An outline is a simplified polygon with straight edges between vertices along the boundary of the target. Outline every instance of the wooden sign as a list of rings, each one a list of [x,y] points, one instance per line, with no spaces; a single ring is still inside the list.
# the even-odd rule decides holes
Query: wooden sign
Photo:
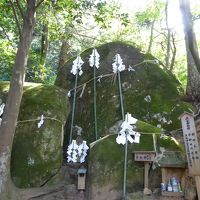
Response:
[[[197,136],[194,120],[194,118],[192,114],[185,112],[180,117],[181,120],[183,133],[185,146],[187,157],[189,172],[192,175],[196,175],[194,176],[200,175],[200,151]]]
[[[152,162],[154,160],[155,156],[155,152],[153,151],[135,151],[134,154],[134,159],[135,161],[148,162]]]
[[[134,160],[137,161],[144,162],[144,194],[146,195],[145,191],[148,186],[149,180],[148,176],[149,168],[149,163],[153,161],[155,157],[155,155],[156,155],[154,151],[135,151],[134,154]]]

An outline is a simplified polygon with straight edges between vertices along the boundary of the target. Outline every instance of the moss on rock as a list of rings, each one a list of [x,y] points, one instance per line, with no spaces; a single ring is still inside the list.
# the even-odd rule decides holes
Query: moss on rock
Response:
[[[23,95],[14,139],[11,160],[11,176],[16,186],[21,187],[30,187],[41,186],[50,180],[59,170],[62,164],[63,158],[63,137],[64,127],[68,113],[68,102],[65,91],[55,86],[30,83],[25,83]],[[1,82],[0,85],[0,91],[1,98],[5,100],[9,86],[9,83]],[[40,128],[38,128],[38,123],[42,114],[44,117],[44,122]]]
[[[102,137],[108,133],[108,129],[114,125],[117,121],[121,119],[121,112],[118,85],[116,74],[112,74],[112,65],[114,56],[118,53],[120,54],[126,67],[125,71],[121,72],[121,78],[123,94],[123,99],[125,112],[129,112],[136,118],[142,121],[144,121],[155,126],[161,127],[167,130],[173,130],[181,127],[178,117],[182,112],[191,108],[190,104],[181,101],[181,96],[184,94],[180,84],[172,73],[161,68],[155,58],[149,54],[144,54],[140,52],[140,50],[130,45],[117,42],[112,42],[96,48],[100,55],[100,67],[97,71],[97,110],[98,134]],[[94,127],[93,104],[93,71],[88,62],[92,49],[89,49],[81,54],[84,63],[82,68],[84,72],[82,76],[78,78],[78,91],[75,118],[75,124],[83,128],[83,137],[89,141],[94,141]],[[70,72],[72,65],[72,61],[76,58],[71,58],[66,64],[58,73],[56,81],[56,85],[71,91],[73,93],[75,77]],[[70,117],[68,122],[68,131],[70,126]],[[132,71],[126,70],[131,67]],[[72,96],[70,100],[72,104]]]
[[[89,157],[89,168],[88,172],[89,178],[89,193],[90,199],[102,199],[110,193],[113,194],[112,199],[119,199],[122,191],[123,179],[124,157],[124,147],[117,144],[115,140],[119,131],[120,120],[122,119],[121,115],[120,100],[117,75],[112,73],[112,65],[114,56],[119,52],[127,69],[120,73],[121,77],[124,107],[125,113],[128,112],[138,119],[137,124],[137,131],[141,133],[141,140],[139,144],[128,144],[127,188],[128,192],[143,191],[143,186],[144,166],[143,162],[134,162],[133,155],[133,151],[156,151],[159,153],[161,147],[167,151],[183,151],[181,144],[178,144],[176,140],[170,137],[160,135],[163,129],[170,131],[181,127],[180,122],[178,118],[182,112],[192,108],[190,104],[184,102],[180,99],[184,94],[181,85],[172,73],[162,68],[151,54],[142,54],[139,49],[129,45],[117,42],[112,42],[96,48],[100,55],[100,67],[97,71],[97,110],[98,134],[102,138],[92,144]],[[78,78],[78,87],[75,120],[75,124],[83,128],[82,137],[90,142],[94,141],[93,91],[93,71],[90,67],[88,61],[92,49],[89,49],[81,54],[84,64],[82,68],[84,72],[82,76]],[[56,84],[57,85],[73,92],[75,78],[70,72],[74,58],[71,58],[66,64],[58,73]],[[161,180],[160,168],[155,170],[150,170],[152,179],[150,180],[152,187],[158,187]],[[68,130],[70,126],[70,119],[68,119]],[[69,99],[72,103],[73,96]],[[154,182],[154,176],[158,177]]]
[[[124,146],[116,144],[116,140],[117,134],[114,135],[106,136],[98,141],[94,143],[90,151],[89,162],[89,184],[91,187],[89,191],[92,200],[95,195],[96,199],[99,194],[100,200],[102,195],[106,196],[106,194],[102,194],[101,188],[107,187],[107,191],[112,192],[115,196],[111,197],[116,200],[120,190],[122,194],[123,182],[124,156]],[[171,137],[163,137],[161,134],[161,130],[146,123],[138,121],[136,125],[137,127],[137,131],[140,130],[141,136],[139,144],[128,144],[128,151],[127,174],[127,192],[131,193],[143,190],[144,184],[144,163],[134,161],[134,151],[155,151],[155,145],[157,150],[161,147],[168,151],[180,151],[180,146],[175,139],[171,139]],[[160,169],[158,168],[154,169],[150,168],[150,188],[160,187],[161,177]],[[153,134],[155,135],[155,139],[153,138]],[[157,176],[156,181],[155,180],[155,176]]]
[[[179,151],[184,152],[184,148],[182,143],[181,145],[175,138],[169,136],[163,135],[161,135],[163,136],[157,139],[157,145],[159,149],[160,147],[165,149],[167,151]]]

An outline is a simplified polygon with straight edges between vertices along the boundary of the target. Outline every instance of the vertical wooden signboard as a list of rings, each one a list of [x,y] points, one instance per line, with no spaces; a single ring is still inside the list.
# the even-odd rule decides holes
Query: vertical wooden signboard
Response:
[[[197,135],[195,124],[193,114],[192,114],[185,112],[180,117],[181,120],[183,133],[185,146],[187,157],[189,173],[190,174],[195,176],[196,183],[198,195],[199,199],[200,197],[200,151]]]

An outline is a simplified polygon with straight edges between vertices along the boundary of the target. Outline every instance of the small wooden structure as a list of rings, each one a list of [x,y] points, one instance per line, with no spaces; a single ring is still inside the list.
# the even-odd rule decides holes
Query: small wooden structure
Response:
[[[187,167],[187,164],[182,156],[181,152],[177,151],[165,151],[162,158],[158,161],[158,163],[161,169],[162,177],[162,182],[167,188],[167,183],[168,183],[170,179],[175,178],[180,182],[180,186],[183,190],[185,181],[184,178],[185,171]],[[183,199],[184,195],[185,194],[181,191],[177,192],[167,191],[163,190],[162,193],[163,199],[172,199],[176,197],[176,199]]]
[[[149,178],[148,180],[149,174],[148,176],[149,167],[149,163],[153,161],[154,159],[156,154],[155,151],[134,151],[134,159],[135,161],[144,162],[144,188],[148,188],[148,184]]]
[[[87,169],[84,167],[80,167],[78,170],[77,174],[78,176],[78,180],[77,189],[80,190],[85,190],[86,186],[86,175]]]

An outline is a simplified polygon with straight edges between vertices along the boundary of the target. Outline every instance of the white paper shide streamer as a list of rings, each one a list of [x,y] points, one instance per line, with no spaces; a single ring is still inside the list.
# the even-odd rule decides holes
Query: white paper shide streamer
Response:
[[[0,106],[0,116],[3,114],[5,105],[3,102]]]
[[[2,115],[4,111],[5,104],[3,102],[0,106],[0,116]],[[0,119],[0,126],[2,121],[2,120],[1,116]]]
[[[131,143],[139,143],[140,141],[140,134],[137,132],[133,131],[134,125],[137,121],[138,120],[134,118],[130,115],[132,114],[127,113],[125,116],[125,120],[121,125],[121,129],[116,140],[117,143],[120,144],[124,145],[126,142],[126,138],[127,136],[127,141],[129,141]]]
[[[96,67],[98,69],[99,68],[99,64],[100,56],[95,48],[94,50],[93,48],[92,54],[91,54],[89,59],[89,63],[91,67]]]
[[[82,68],[81,66],[84,64],[82,63],[84,63],[80,56],[77,56],[77,57],[73,62],[72,68],[70,72],[74,75],[76,75],[78,73],[80,77],[83,73]]]
[[[39,128],[43,125],[44,121],[44,117],[45,116],[41,115],[40,120],[38,123],[38,128]]]
[[[116,54],[116,55],[114,59],[114,63],[112,64],[113,68],[113,72],[116,73],[119,71],[120,72],[125,70],[125,65],[123,64],[123,60],[121,59],[120,54]]]
[[[85,162],[85,159],[87,155],[87,151],[89,148],[86,143],[86,141],[84,141],[80,144],[77,144],[76,140],[72,140],[72,143],[68,146],[67,155],[68,155],[67,158],[67,162],[71,162],[75,163],[79,162],[81,163]]]

